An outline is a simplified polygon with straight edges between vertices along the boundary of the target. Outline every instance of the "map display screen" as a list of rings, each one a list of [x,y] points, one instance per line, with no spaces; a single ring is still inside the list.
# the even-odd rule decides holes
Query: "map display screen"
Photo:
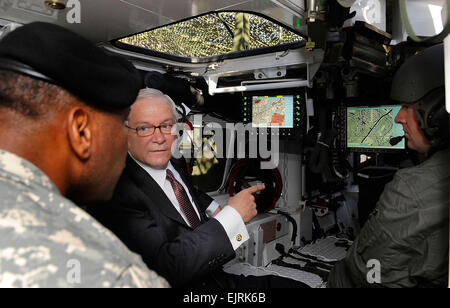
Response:
[[[403,129],[401,124],[395,123],[394,119],[402,107],[394,105],[392,106],[365,107],[347,107],[347,148],[390,149],[398,149],[400,150],[405,148],[405,141],[403,140],[395,146],[391,146],[389,142],[390,138],[404,135]]]
[[[294,95],[283,95],[279,96],[252,96],[252,127],[271,128],[294,128]]]

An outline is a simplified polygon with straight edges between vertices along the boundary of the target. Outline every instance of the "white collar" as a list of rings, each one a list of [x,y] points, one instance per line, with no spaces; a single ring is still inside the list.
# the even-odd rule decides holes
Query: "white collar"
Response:
[[[167,173],[167,169],[171,170],[175,175],[175,177],[179,173],[175,170],[170,161],[168,163],[167,167],[164,169],[156,169],[142,162],[141,162],[135,158],[129,153],[130,157],[150,175],[164,191],[164,187],[166,179]]]

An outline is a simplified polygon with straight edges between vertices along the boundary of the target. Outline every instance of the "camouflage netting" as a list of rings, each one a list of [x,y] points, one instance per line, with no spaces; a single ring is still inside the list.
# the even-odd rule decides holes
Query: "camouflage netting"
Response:
[[[302,37],[285,28],[259,16],[245,13],[227,12],[214,14],[205,15],[182,22],[163,27],[122,39],[120,42],[160,52],[182,57],[195,57],[202,58],[225,54],[238,51],[275,46],[293,42],[302,41]]]

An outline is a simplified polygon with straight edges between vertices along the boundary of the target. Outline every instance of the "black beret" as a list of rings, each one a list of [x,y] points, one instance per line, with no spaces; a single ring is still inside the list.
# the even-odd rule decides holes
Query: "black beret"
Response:
[[[88,104],[98,108],[106,110],[127,108],[135,101],[142,84],[142,79],[139,73],[130,62],[122,58],[108,53],[83,37],[60,26],[41,22],[35,22],[23,26],[10,33],[0,41],[0,69],[13,71],[59,85]]]

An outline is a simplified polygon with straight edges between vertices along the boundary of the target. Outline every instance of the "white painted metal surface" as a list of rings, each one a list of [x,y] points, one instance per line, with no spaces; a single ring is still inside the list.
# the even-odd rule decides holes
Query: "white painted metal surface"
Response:
[[[356,11],[356,16],[353,18],[345,22],[345,26],[349,26],[353,25],[357,21],[363,21],[376,27],[381,30],[386,31],[386,0],[357,0],[351,7],[350,12]]]
[[[447,8],[445,4],[446,0],[407,0],[406,5],[407,13],[412,27],[416,35],[426,37],[433,36],[440,33],[443,29],[445,21],[442,17],[445,16]],[[398,3],[394,1],[393,14],[393,40],[392,44],[398,43],[407,39],[407,34],[405,28],[402,24],[399,9]]]

